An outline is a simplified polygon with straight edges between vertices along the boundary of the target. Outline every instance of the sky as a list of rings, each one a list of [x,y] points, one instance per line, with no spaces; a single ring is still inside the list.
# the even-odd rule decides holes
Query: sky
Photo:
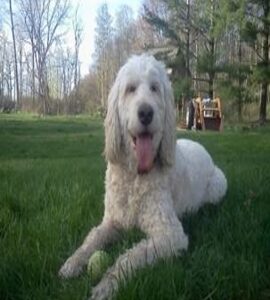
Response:
[[[96,15],[98,7],[105,2],[108,4],[110,15],[114,16],[115,12],[118,10],[121,5],[126,4],[130,6],[133,9],[135,17],[141,4],[141,0],[131,0],[127,1],[121,0],[106,0],[108,1],[100,0],[71,0],[73,7],[76,7],[79,2],[79,9],[78,14],[83,26],[83,30],[82,43],[80,49],[79,58],[81,62],[81,75],[84,76],[87,74],[92,61],[92,55],[94,51],[94,41],[96,22]]]

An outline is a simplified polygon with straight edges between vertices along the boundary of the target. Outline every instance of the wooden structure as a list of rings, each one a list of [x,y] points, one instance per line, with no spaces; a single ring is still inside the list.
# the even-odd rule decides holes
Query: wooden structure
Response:
[[[189,116],[187,117],[188,121],[188,127],[191,129],[190,123],[195,129],[208,130],[213,130],[218,131],[222,130],[222,121],[221,102],[220,98],[210,99],[203,99],[200,97],[192,100],[189,110]]]

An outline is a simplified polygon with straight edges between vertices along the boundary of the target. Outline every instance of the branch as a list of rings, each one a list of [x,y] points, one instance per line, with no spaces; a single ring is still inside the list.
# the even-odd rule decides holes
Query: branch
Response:
[[[144,5],[145,15],[143,15],[143,18],[151,25],[159,29],[163,30],[167,37],[172,39],[175,40],[180,46],[182,43],[182,41],[174,30],[174,29],[170,27],[168,23],[164,20],[162,19],[158,16],[153,13]]]

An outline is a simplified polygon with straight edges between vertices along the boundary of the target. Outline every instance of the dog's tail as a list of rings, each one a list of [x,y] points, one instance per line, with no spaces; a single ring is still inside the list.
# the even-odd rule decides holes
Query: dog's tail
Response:
[[[209,182],[205,199],[207,199],[207,202],[213,203],[217,203],[218,202],[223,198],[226,193],[227,189],[227,180],[224,174],[219,168],[215,166],[215,168],[213,174],[210,179]]]

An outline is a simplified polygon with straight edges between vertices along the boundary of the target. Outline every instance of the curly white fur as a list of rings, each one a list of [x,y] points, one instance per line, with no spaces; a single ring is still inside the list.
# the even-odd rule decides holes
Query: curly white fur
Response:
[[[87,263],[88,259],[96,250],[101,249],[118,238],[118,230],[136,227],[145,232],[147,237],[118,258],[113,266],[107,270],[99,284],[92,291],[92,300],[110,299],[118,287],[119,281],[128,279],[135,270],[148,264],[153,264],[157,259],[179,254],[188,247],[188,239],[179,220],[183,213],[196,211],[203,204],[207,202],[216,203],[224,196],[227,188],[227,181],[221,170],[215,166],[210,156],[202,146],[197,143],[183,139],[175,142],[175,117],[172,90],[163,64],[157,61],[152,57],[144,55],[132,57],[121,69],[111,90],[108,101],[108,111],[105,123],[105,153],[108,164],[106,174],[105,210],[102,223],[97,227],[92,229],[81,246],[65,263],[60,270],[60,275],[67,278],[78,275]],[[138,157],[136,153],[136,142],[145,131],[151,137],[151,141],[147,140],[147,145],[151,144],[151,150],[144,150],[147,157],[153,155],[153,163],[143,167],[143,172],[138,172]],[[150,107],[153,115],[149,123],[144,125],[137,114],[143,104]]]

